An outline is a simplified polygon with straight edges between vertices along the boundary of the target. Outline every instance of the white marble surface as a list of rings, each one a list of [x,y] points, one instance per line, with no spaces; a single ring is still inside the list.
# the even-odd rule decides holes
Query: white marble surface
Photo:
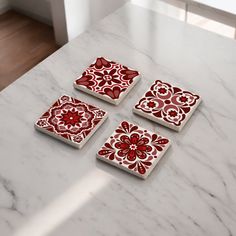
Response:
[[[236,42],[135,6],[128,4],[84,34],[68,44],[0,93],[0,236],[76,236],[107,235],[111,236],[126,235],[143,236],[170,235],[212,235],[217,236],[236,235],[236,92]],[[127,119],[153,131],[157,131],[172,139],[173,145],[147,180],[143,181],[124,172],[96,160],[95,153],[122,119]],[[82,150],[78,150],[35,131],[33,126],[34,122],[62,92],[99,106],[109,112],[109,118],[85,146]],[[155,79],[160,79],[184,87],[202,95],[203,102],[180,134],[132,114],[131,109],[138,99]],[[72,82],[94,58],[100,55],[106,56],[140,70],[143,78],[121,104],[117,107],[75,90]]]

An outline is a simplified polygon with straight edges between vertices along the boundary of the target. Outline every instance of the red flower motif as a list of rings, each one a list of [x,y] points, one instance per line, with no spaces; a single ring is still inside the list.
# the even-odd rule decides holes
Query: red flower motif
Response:
[[[135,77],[139,75],[140,74],[136,71],[129,69],[128,67],[124,66],[124,69],[119,72],[123,75],[124,75],[124,80],[131,80]]]
[[[103,146],[98,153],[98,157],[102,160],[106,159],[107,161],[116,166],[119,166],[125,169],[128,169],[137,174],[143,176],[146,172],[150,172],[152,170],[151,166],[155,164],[159,159],[159,155],[163,150],[169,146],[169,140],[159,135],[153,133],[126,121],[123,121],[117,128],[110,138],[106,142]]]
[[[188,98],[185,96],[180,96],[179,100],[184,103],[188,101]]]
[[[180,91],[176,93],[175,93],[172,98],[171,100],[173,104],[174,104],[181,107],[182,110],[186,113],[188,113],[190,111],[190,107],[194,105],[199,98],[199,96],[197,95],[193,95],[192,93],[185,91]]]
[[[166,94],[167,93],[167,89],[165,88],[159,88],[158,91],[160,94]]]
[[[154,147],[159,151],[162,151],[164,147],[165,147],[168,142],[169,144],[169,140],[160,136],[159,136],[155,134],[153,134],[152,137],[152,142],[151,142]]]
[[[180,111],[181,107],[180,107],[173,105],[167,105],[163,108],[162,113],[163,119],[169,123],[171,123],[177,126],[180,126],[182,121],[185,119],[186,115],[182,112]],[[158,113],[153,114],[158,117]]]
[[[169,116],[171,117],[175,117],[179,114],[174,110],[170,110],[168,113]]]
[[[92,64],[91,67],[95,66],[96,69],[102,69],[103,67],[108,68],[110,68],[112,63],[113,64],[115,63],[106,60],[105,58],[101,57],[102,58],[97,58],[95,64]]]
[[[137,170],[141,175],[142,173],[142,175],[146,173],[146,170],[153,164],[149,161],[143,161],[139,160],[141,161],[137,161],[129,165],[128,164],[128,168],[132,170],[133,169],[137,168]]]
[[[111,160],[114,160],[115,156],[115,151],[111,145],[110,143],[105,143],[104,145],[104,149],[101,150],[97,153],[100,155],[105,156],[109,156],[107,157]]]
[[[71,110],[67,111],[63,110],[61,116],[60,115],[60,119],[65,125],[69,125],[74,126],[78,123],[79,123],[84,119],[82,115],[81,114],[83,113],[79,114],[79,112],[74,109],[73,109],[70,111]]]
[[[122,133],[126,134],[124,133],[130,133],[138,130],[138,126],[134,125],[131,126],[127,121],[123,121],[120,126],[116,129],[116,133],[122,134]]]
[[[61,139],[68,141],[68,143],[75,145],[81,143],[93,130],[104,117],[106,112],[89,104],[87,104],[79,100],[69,96],[63,95],[38,119],[35,125],[42,130],[50,132],[55,136]]]
[[[76,104],[73,103],[69,101],[70,102],[64,102],[61,104],[57,102],[50,110],[50,112],[48,115],[48,122],[53,128],[57,132],[61,134],[64,133],[69,133],[73,135],[77,134],[86,130],[91,126],[91,123],[95,123],[95,111],[91,112],[92,109],[93,111],[93,107],[81,102]]]
[[[142,110],[143,111],[149,113],[154,113],[158,112],[163,108],[165,104],[164,104],[163,100],[156,97],[149,97],[147,98],[143,98],[138,102],[140,103],[135,106],[135,107]]]
[[[81,85],[83,85],[89,88],[95,84],[93,80],[92,81],[93,77],[90,75],[86,75],[86,72],[84,72],[81,78],[77,80],[76,79],[76,84]]]
[[[121,93],[124,89],[119,88],[121,87],[116,86],[112,88],[106,88],[104,89],[104,93],[102,94],[105,94],[112,98],[113,99],[118,99]]]
[[[192,107],[195,105],[200,98],[198,95],[195,95],[188,91],[184,91],[180,88],[174,87],[167,83],[165,83],[157,79],[151,87],[146,93],[144,97],[140,99],[140,101],[135,106],[135,108],[141,110],[146,113],[148,113],[156,117],[174,125],[175,126],[181,126],[181,125],[186,117],[186,114],[190,112]]]
[[[125,94],[130,87],[132,83],[137,83],[138,79],[139,72],[132,70],[125,66],[113,61],[101,57],[96,59],[96,61],[90,65],[82,75],[82,76],[78,78],[74,83],[74,87],[82,90],[91,94],[89,90],[93,92],[92,95],[96,94],[103,95],[99,97],[109,102],[113,103],[116,98],[118,101],[122,94]]]
[[[148,107],[150,108],[154,108],[156,106],[154,102],[153,101],[149,101],[147,104]]]
[[[105,70],[104,69],[103,73],[99,72],[94,72],[95,75],[100,76],[96,79],[100,81],[98,85],[101,86],[105,85],[107,83],[109,85],[113,84],[111,83],[113,82],[117,84],[119,84],[122,82],[118,79],[115,78],[118,78],[118,75],[115,75],[116,71],[116,69],[112,69],[111,71]]]
[[[139,134],[135,133],[130,136],[130,137],[126,135],[122,135],[119,142],[115,143],[115,147],[118,149],[120,149],[117,154],[122,157],[128,157],[126,158],[130,161],[135,161],[137,157],[140,159],[144,159],[148,156],[147,155],[146,153],[150,152],[152,150],[151,146],[147,145],[149,141],[148,138],[142,137]]]

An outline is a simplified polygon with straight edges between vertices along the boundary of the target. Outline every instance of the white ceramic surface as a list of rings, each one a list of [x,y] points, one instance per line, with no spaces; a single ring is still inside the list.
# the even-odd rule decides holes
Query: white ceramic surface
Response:
[[[0,93],[0,236],[32,236],[47,235],[51,236],[132,235],[137,236],[206,235],[223,236],[236,234],[236,100],[236,42],[138,7],[128,4],[65,46],[27,73],[23,77]],[[155,132],[159,132],[173,141],[171,147],[145,182],[96,160],[96,152],[123,118]],[[78,150],[35,131],[34,122],[63,92],[97,106],[109,112],[109,117],[105,124],[96,132],[82,149]],[[177,133],[131,113],[131,109],[156,78],[183,87],[200,94],[203,101],[181,133]],[[116,107],[84,93],[76,91],[72,86],[77,75],[81,74],[91,60],[98,55],[103,55],[138,69],[142,75],[142,79],[132,90],[120,105]]]

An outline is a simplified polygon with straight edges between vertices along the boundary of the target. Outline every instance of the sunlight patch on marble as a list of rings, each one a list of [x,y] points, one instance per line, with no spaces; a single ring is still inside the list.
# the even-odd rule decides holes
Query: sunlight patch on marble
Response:
[[[179,20],[184,21],[185,19],[185,3],[179,1],[173,0],[167,0],[167,2],[155,0],[131,0],[131,3],[144,8],[147,9],[160,13]]]
[[[107,175],[102,172],[98,170],[93,170],[76,183],[64,193],[56,199],[50,204],[46,207],[40,212],[38,212],[35,216],[31,217],[29,221],[21,228],[12,235],[15,236],[24,236],[28,235],[37,236],[42,236],[47,235],[70,217],[79,209],[83,207],[86,203],[92,199],[94,194],[98,193],[100,191],[109,184],[111,179],[107,177]]]
[[[187,17],[187,21],[188,23],[199,27],[206,30],[222,35],[226,37],[233,38],[234,38],[235,30],[236,29],[232,27],[227,25],[201,16],[193,13],[189,12]]]

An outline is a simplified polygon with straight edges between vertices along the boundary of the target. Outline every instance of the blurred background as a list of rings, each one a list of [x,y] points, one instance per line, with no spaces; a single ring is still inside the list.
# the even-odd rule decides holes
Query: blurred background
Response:
[[[124,4],[128,2],[157,12],[189,24],[194,25],[203,29],[234,40],[236,37],[236,1],[232,0],[223,1],[217,0],[0,0],[0,91],[9,85],[26,72],[66,43],[85,31],[87,28],[119,8]]]

